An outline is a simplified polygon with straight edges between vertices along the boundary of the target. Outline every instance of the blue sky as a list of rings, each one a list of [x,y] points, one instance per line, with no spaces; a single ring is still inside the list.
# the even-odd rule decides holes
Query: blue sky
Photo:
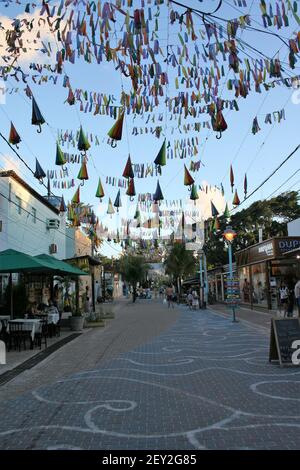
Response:
[[[92,146],[89,156],[88,169],[90,179],[81,190],[82,200],[95,206],[96,212],[100,214],[98,201],[94,196],[100,175],[107,194],[101,206],[106,208],[109,195],[114,202],[118,188],[105,184],[105,176],[121,177],[129,152],[134,163],[152,163],[164,139],[158,139],[151,135],[131,136],[132,125],[142,126],[146,122],[136,118],[133,122],[133,116],[127,116],[122,140],[114,150],[106,143],[108,131],[115,121],[111,118],[80,112],[78,105],[70,106],[64,103],[68,92],[62,86],[62,78],[58,78],[58,85],[48,84],[36,85],[31,81],[29,85],[47,122],[41,134],[37,134],[35,126],[31,126],[31,103],[21,90],[25,86],[12,80],[5,84],[9,87],[19,86],[20,94],[6,94],[6,103],[0,106],[1,131],[8,136],[10,118],[23,139],[19,152],[33,169],[36,156],[45,170],[55,169],[56,133],[58,129],[78,130],[81,124],[85,130],[102,137],[100,146]],[[218,141],[214,132],[202,128],[199,134],[193,133],[189,137],[197,135],[200,143],[198,156],[193,158],[194,162],[201,159],[204,165],[196,175],[197,185],[206,180],[209,184],[219,186],[221,181],[225,189],[225,197],[231,204],[232,196],[229,181],[229,169],[232,162],[239,196],[243,199],[243,177],[247,171],[249,193],[299,144],[299,126],[300,104],[293,104],[292,95],[296,91],[280,85],[268,91],[263,90],[260,95],[253,90],[246,99],[238,98],[239,112],[225,110],[224,115],[229,128]],[[77,60],[75,65],[65,62],[65,73],[70,76],[72,87],[112,94],[119,100],[122,84],[120,75],[111,64],[89,64]],[[183,186],[183,163],[189,164],[190,158],[169,160],[163,170],[160,182],[165,198],[170,200],[188,197],[187,188]],[[271,57],[280,49],[280,59],[287,61],[288,48],[274,37],[258,33],[244,31],[241,36],[244,40]],[[267,197],[299,167],[300,158],[298,153],[266,184],[244,206],[258,199]],[[252,26],[259,27],[254,21],[262,24],[258,1],[247,0],[247,8],[235,9],[233,0],[227,0],[216,15],[229,19],[248,13],[251,7]],[[155,192],[157,178],[136,179],[136,192]],[[10,160],[16,161],[7,145],[0,141],[0,167],[10,168]],[[265,115],[284,108],[286,120],[271,125],[264,123]],[[162,7],[159,36],[161,45],[166,45],[167,24],[166,9]],[[290,16],[290,27],[280,29],[279,34],[289,39],[300,28]],[[19,174],[40,191],[41,187],[21,163],[18,167]],[[0,3],[0,15],[12,17],[22,11],[24,7],[3,7]],[[299,172],[279,192],[289,189],[300,190]],[[176,94],[174,83],[175,73],[169,66],[169,96]],[[252,121],[256,115],[262,130],[255,135],[251,133]],[[171,120],[165,132],[170,139],[188,137],[177,132],[171,135]],[[218,2],[195,2],[190,2],[197,8],[206,8]],[[70,178],[76,178],[80,166],[70,165]],[[169,35],[179,44],[176,27],[170,26]],[[62,191],[66,200],[71,198],[76,188]],[[300,74],[300,60],[292,72],[289,68],[290,75]],[[222,97],[234,99],[234,95],[225,88]],[[48,63],[47,57],[34,58],[35,62]],[[130,84],[123,78],[124,88],[128,90]],[[103,223],[109,222],[109,218],[103,213]],[[195,19],[196,25],[200,27],[200,21]],[[137,201],[131,203],[133,211]],[[233,77],[234,73],[230,71],[228,78]],[[278,31],[272,27],[268,31]],[[160,109],[164,113],[163,105]]]

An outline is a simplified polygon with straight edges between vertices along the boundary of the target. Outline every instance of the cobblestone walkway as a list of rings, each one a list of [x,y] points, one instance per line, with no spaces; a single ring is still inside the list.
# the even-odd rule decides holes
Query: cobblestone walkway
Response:
[[[240,323],[235,324],[211,311],[187,311],[183,308],[177,322],[166,331],[140,346],[90,370],[85,370],[0,405],[0,449],[123,449],[298,449],[300,445],[300,370],[293,368],[280,369],[277,365],[268,363],[268,336],[261,328]],[[163,312],[165,307],[160,304],[153,303],[153,308]]]

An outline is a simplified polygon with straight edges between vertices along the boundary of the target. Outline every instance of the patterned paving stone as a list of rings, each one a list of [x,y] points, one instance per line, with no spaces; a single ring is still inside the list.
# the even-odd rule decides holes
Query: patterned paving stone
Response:
[[[234,324],[229,320],[210,311],[188,311],[182,308],[177,321],[151,339],[106,361],[101,361],[89,370],[83,369],[74,374],[32,391],[13,400],[1,402],[0,448],[5,449],[174,449],[297,449],[300,445],[300,370],[296,368],[281,368],[277,365],[268,363],[268,335],[260,328],[241,323]],[[152,308],[163,315],[166,308],[159,303],[152,302]],[[137,320],[137,331],[141,326]]]

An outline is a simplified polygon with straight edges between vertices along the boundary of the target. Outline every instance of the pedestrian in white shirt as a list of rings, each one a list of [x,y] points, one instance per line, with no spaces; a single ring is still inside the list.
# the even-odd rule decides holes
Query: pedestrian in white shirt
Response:
[[[289,292],[287,286],[283,283],[282,283],[279,289],[280,303],[280,314],[283,306],[284,313],[284,317],[286,317],[287,313],[288,304],[288,300]]]
[[[300,318],[300,280],[298,280],[295,286],[294,291],[295,295],[296,303],[298,307],[298,315]]]

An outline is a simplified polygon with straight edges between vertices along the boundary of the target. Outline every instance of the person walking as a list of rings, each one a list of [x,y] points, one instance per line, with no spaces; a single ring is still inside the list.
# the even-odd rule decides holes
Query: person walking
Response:
[[[171,285],[167,287],[166,292],[166,296],[168,304],[168,308],[170,308],[172,305],[172,308],[174,308],[173,297],[174,293],[173,288]]]
[[[190,310],[192,309],[193,297],[193,295],[191,291],[189,291],[189,293],[187,297],[187,302]]]
[[[288,298],[287,313],[287,317],[292,319],[293,315],[295,301],[295,297],[294,290],[291,285],[289,285],[288,292]]]
[[[284,318],[285,316],[286,318],[288,306],[288,300],[289,292],[287,286],[284,284],[286,283],[282,283],[279,289],[280,305],[280,315],[283,307]]]
[[[300,318],[300,281],[299,279],[295,285],[294,289],[294,293],[295,297],[297,308],[298,306],[298,315]]]

